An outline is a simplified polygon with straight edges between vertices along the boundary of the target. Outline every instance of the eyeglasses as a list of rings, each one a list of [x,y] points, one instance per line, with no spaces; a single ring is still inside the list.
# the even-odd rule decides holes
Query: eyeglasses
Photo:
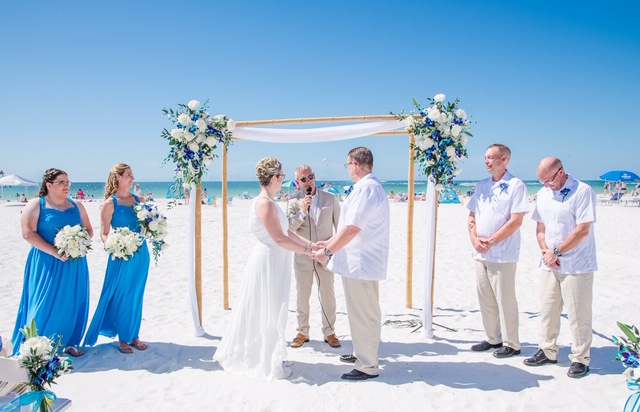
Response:
[[[299,179],[302,183],[306,183],[308,181],[306,180],[313,181],[315,178],[315,174],[310,174],[306,177],[302,177]]]
[[[553,177],[553,178],[547,181],[545,181],[539,180],[539,182],[543,184],[549,184],[547,185],[553,184],[559,172],[563,167],[561,166],[556,172]]]
[[[351,162],[345,163],[344,166],[346,168],[350,167],[348,166],[356,162],[352,161]]]
[[[50,183],[55,184],[65,187],[71,185],[71,181],[65,180],[67,181],[55,181]]]

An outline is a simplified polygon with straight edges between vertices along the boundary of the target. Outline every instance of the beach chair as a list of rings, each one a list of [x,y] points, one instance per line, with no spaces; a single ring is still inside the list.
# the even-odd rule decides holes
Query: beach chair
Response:
[[[624,195],[624,193],[620,192],[616,192],[610,199],[602,201],[604,202],[602,203],[608,205],[619,204],[621,200],[621,199]]]
[[[29,387],[23,383],[28,381],[27,370],[19,366],[18,357],[0,357],[0,409],[7,405],[17,397],[29,391]],[[53,403],[50,410],[54,412],[60,412],[66,410],[72,405],[69,399],[58,398]],[[30,405],[29,410],[32,410]]]

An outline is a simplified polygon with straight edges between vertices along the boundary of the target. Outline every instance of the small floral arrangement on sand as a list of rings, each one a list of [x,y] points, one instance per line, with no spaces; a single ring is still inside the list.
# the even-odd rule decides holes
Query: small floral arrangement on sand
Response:
[[[208,166],[217,155],[213,152],[219,142],[226,146],[231,142],[232,132],[235,128],[235,122],[223,114],[212,116],[207,112],[208,99],[201,107],[199,101],[193,99],[187,104],[179,104],[177,110],[163,108],[163,114],[167,116],[176,127],[171,130],[163,129],[162,137],[169,140],[170,151],[165,160],[175,162],[175,183],[184,183],[188,185],[192,182],[199,183],[206,172]]]
[[[59,255],[61,256],[66,254],[70,259],[78,259],[84,257],[92,248],[92,241],[87,229],[78,224],[73,226],[67,225],[60,229],[57,233],[54,239],[54,245],[57,250]]]
[[[414,98],[412,102],[422,117],[418,120],[414,117],[412,112],[407,116],[400,114],[395,116],[400,120],[407,120],[408,124],[404,130],[414,135],[415,141],[411,146],[415,151],[414,161],[419,164],[421,172],[434,181],[437,190],[441,190],[446,186],[452,183],[454,176],[462,172],[457,166],[457,160],[467,156],[467,151],[465,147],[467,140],[467,136],[471,137],[470,128],[470,122],[465,111],[458,107],[459,102],[458,98],[452,103],[443,103],[445,94],[438,94],[432,98],[427,99],[432,103],[429,107],[423,108]]]
[[[48,412],[56,396],[52,391],[48,390],[58,377],[72,370],[71,361],[68,357],[59,355],[61,346],[60,339],[52,339],[38,335],[35,320],[21,330],[25,337],[25,341],[20,346],[18,361],[28,371],[29,381],[25,383],[30,387],[31,391],[22,395],[10,403],[14,405],[27,405],[34,403],[33,411]]]
[[[154,260],[156,265],[161,252],[167,248],[168,246],[164,240],[167,233],[167,218],[161,213],[160,213],[155,205],[143,204],[136,204],[134,207],[143,234],[151,243]]]
[[[139,234],[130,230],[128,227],[119,227],[111,231],[106,240],[104,247],[107,252],[111,254],[113,260],[120,259],[127,260],[136,253],[144,241],[144,238]]]
[[[626,367],[624,374],[627,379],[628,388],[636,391],[640,389],[640,376],[634,375],[634,370],[640,366],[640,334],[638,328],[632,325],[627,325],[617,321],[618,326],[626,336],[620,337],[614,335],[613,338],[614,344],[618,346],[618,351],[615,356],[615,359],[621,362]]]

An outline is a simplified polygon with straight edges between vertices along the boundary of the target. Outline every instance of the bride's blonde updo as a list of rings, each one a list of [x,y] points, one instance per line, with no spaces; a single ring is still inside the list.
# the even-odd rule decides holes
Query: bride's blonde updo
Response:
[[[107,199],[118,190],[118,180],[116,175],[122,176],[125,172],[130,166],[124,163],[118,163],[112,167],[110,171],[105,185],[105,189],[104,198]]]
[[[280,174],[282,171],[282,166],[280,162],[277,158],[273,157],[267,157],[260,160],[256,165],[256,175],[258,179],[261,186],[265,187],[269,185],[273,176]]]

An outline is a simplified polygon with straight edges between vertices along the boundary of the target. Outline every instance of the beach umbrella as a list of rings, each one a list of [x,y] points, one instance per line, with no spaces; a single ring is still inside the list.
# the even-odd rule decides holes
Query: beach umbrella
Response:
[[[284,187],[289,188],[288,193],[290,193],[290,190],[293,186],[293,188],[297,187],[297,185],[295,181],[285,181],[287,182],[283,182],[281,186]]]
[[[28,186],[39,186],[39,183],[26,179],[14,174],[10,174],[0,178],[0,187],[2,187],[2,196],[4,197],[3,191],[5,186],[24,186],[26,190],[26,195],[28,199]]]
[[[609,181],[633,182],[640,180],[640,177],[636,173],[624,170],[611,170],[598,177],[602,180]]]

